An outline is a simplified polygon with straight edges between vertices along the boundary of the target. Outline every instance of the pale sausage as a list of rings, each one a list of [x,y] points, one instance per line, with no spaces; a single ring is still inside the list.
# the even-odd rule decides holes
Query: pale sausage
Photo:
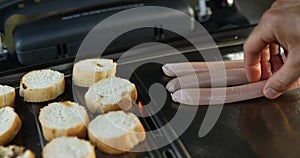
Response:
[[[225,74],[218,71],[214,71],[198,73],[184,76],[177,77],[167,83],[166,88],[169,92],[173,92],[179,89],[192,88],[199,88],[220,87],[224,87],[228,86],[239,85],[248,83],[248,82],[244,68],[240,68],[236,69],[229,69],[225,70]],[[211,74],[213,74],[213,78],[212,79]]]
[[[202,72],[206,72],[210,71],[219,70],[223,68],[227,69],[242,68],[244,67],[244,61],[242,60],[234,60],[232,61],[223,61],[203,62],[191,62],[175,63],[165,64],[162,68],[164,73],[168,76],[174,77],[175,76],[181,76],[195,73]]]
[[[233,87],[211,88],[201,88],[187,89],[183,89],[179,90],[172,94],[172,100],[176,102],[179,102],[184,104],[193,105],[201,105],[220,104],[229,103],[246,100],[260,97],[264,96],[262,90],[266,82],[266,79],[265,81],[261,81],[253,83],[237,86]],[[212,92],[213,90],[215,95],[212,96]]]

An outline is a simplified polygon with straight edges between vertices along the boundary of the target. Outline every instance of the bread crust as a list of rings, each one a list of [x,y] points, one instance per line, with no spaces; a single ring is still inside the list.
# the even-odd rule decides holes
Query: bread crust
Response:
[[[96,59],[88,59],[77,62],[79,63],[74,64],[73,71],[73,81],[75,85],[83,87],[89,87],[95,83],[96,82],[106,78],[113,77],[115,76],[116,70],[116,63],[115,63],[110,59],[100,59],[94,58]],[[92,65],[94,65],[95,69],[94,71],[88,71],[84,68],[80,65],[84,63],[88,63]],[[107,70],[96,70],[97,64],[101,64],[113,66],[110,68],[105,69]]]
[[[4,145],[8,143],[12,140],[13,140],[20,130],[22,125],[21,119],[20,118],[17,113],[14,112],[15,116],[15,118],[10,128],[5,132],[1,135],[0,136],[0,145]]]
[[[35,154],[30,150],[26,150],[24,154],[24,157],[26,154],[27,158],[35,158]]]
[[[88,130],[88,135],[89,139],[91,142],[93,144],[101,151],[105,153],[112,154],[121,154],[129,151],[139,143],[145,140],[146,136],[146,134],[143,126],[138,119],[134,114],[130,113],[129,114],[129,115],[133,115],[136,117],[134,117],[138,123],[138,124],[133,130],[129,131],[125,134],[118,137],[113,138],[104,140],[102,140],[96,136]],[[118,147],[118,146],[122,148],[122,150],[114,148],[114,147]]]
[[[89,96],[87,92],[85,95],[85,102],[89,110],[94,113],[106,113],[110,111],[115,111],[120,110],[127,111],[131,109],[132,107],[132,102],[136,102],[137,98],[137,90],[135,86],[134,84],[134,86],[130,91],[130,92],[123,93],[121,96],[121,98],[118,102],[113,104],[114,103],[106,104],[102,103],[99,99],[95,99],[96,96]]]
[[[31,71],[22,77],[20,84],[20,89],[19,93],[21,97],[24,97],[24,101],[29,102],[42,102],[49,101],[55,99],[65,91],[65,80],[63,76],[62,79],[61,79],[56,83],[55,84],[48,87],[40,88],[33,88],[29,87],[24,83],[22,82],[29,74],[30,76],[33,71]]]
[[[0,149],[1,147],[0,152],[4,152],[0,156],[11,158],[12,157],[19,157],[17,156],[24,158],[35,158],[35,155],[31,150],[27,149],[23,148],[25,147],[14,145],[10,145],[6,147],[2,146],[1,145]]]
[[[55,139],[54,140],[50,142],[47,144],[46,145],[42,152],[43,157],[46,158],[54,158],[53,156],[57,156],[55,158],[58,156],[59,156],[59,153],[50,153],[52,152],[48,150],[51,150],[51,146],[52,147],[55,145],[60,145],[56,143],[57,144],[53,144],[53,143]],[[95,149],[94,151],[94,146],[92,146],[89,142],[88,155],[85,156],[85,158],[96,158]],[[79,141],[84,141],[88,142],[85,140],[81,140]],[[65,139],[63,138],[56,138],[59,139]],[[65,149],[67,149],[66,147]],[[55,155],[56,154],[58,155]]]
[[[65,136],[75,136],[81,138],[85,138],[87,132],[87,128],[86,127],[89,121],[89,119],[88,115],[85,110],[84,119],[82,122],[76,126],[71,128],[62,128],[64,129],[52,128],[48,127],[42,122],[45,120],[42,120],[44,114],[45,116],[47,113],[43,114],[45,113],[40,112],[39,120],[41,124],[44,137],[47,141],[50,141],[54,139],[55,138]],[[71,106],[73,103],[69,101],[64,101],[66,102],[59,102],[62,104],[66,106]],[[42,109],[41,110],[42,112]]]
[[[48,127],[42,125],[42,129],[44,137],[47,141],[50,141],[58,137],[67,136],[75,136],[79,138],[85,138],[87,130],[85,126],[86,125],[81,124],[73,128],[65,129],[48,128]]]
[[[6,93],[2,95],[0,95],[0,108],[4,107],[5,106],[14,106],[15,101],[15,97],[16,93],[15,94],[15,89],[13,88],[13,91]],[[12,88],[12,87],[7,86],[7,88]]]

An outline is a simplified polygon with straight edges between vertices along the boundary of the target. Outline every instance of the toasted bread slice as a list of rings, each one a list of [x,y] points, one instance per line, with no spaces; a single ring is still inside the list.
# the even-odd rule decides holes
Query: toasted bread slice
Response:
[[[17,113],[15,113],[14,109],[11,107],[7,106],[0,109],[0,145],[4,145],[8,143],[17,135],[21,128],[21,121]]]
[[[21,80],[20,85],[20,96],[24,97],[24,101],[31,102],[43,102],[55,99],[56,98],[64,92],[65,88],[65,83],[64,74],[57,71],[55,71],[48,69],[44,69],[46,70],[38,70],[32,71],[24,75]]]
[[[52,103],[45,107],[41,109],[39,116],[39,120],[41,124],[43,133],[46,140],[49,141],[57,137],[68,136],[76,136],[82,138],[86,137],[86,128],[89,122],[89,118],[87,113],[83,106],[80,105],[76,103],[68,101],[64,101],[66,102],[56,102]]]
[[[97,59],[88,59],[80,61],[74,65],[73,70],[73,80],[74,84],[83,87],[89,87],[95,83],[96,82],[109,77],[114,77],[116,72],[116,65],[118,65],[112,61],[114,60],[108,59],[101,59],[95,58]]]
[[[13,145],[11,145],[7,147],[1,146],[0,147],[0,157],[3,158],[35,158],[35,155],[31,150],[27,149],[27,151],[24,147]]]
[[[97,116],[94,120],[91,121],[88,127],[88,135],[91,142],[96,145],[98,149],[106,153],[113,154],[120,154],[129,151],[134,147],[141,142],[145,140],[146,136],[144,128],[138,118],[134,114],[130,113],[126,113],[122,111],[114,111],[108,113]]]
[[[120,78],[116,77],[112,77],[112,78],[103,79],[96,83],[91,86],[88,90],[85,95],[85,101],[88,108],[91,112],[95,112],[104,113],[110,111],[118,110],[122,109],[122,110],[126,111],[132,108],[132,101],[136,101],[137,97],[137,92],[136,88],[134,84],[125,79]]]
[[[6,106],[14,106],[15,98],[15,89],[12,87],[4,85],[0,85],[0,108]]]
[[[85,140],[79,139],[76,137],[59,137],[61,138],[56,138],[47,144],[43,150],[42,154],[44,158],[95,158],[96,156],[95,152],[94,147],[90,142]]]

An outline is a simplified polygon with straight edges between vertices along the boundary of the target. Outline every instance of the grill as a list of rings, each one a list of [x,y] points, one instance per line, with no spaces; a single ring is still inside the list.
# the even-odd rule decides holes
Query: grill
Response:
[[[163,158],[199,157],[210,158],[224,157],[223,158],[236,158],[240,157],[247,158],[253,158],[258,157],[251,148],[252,144],[243,135],[239,126],[247,124],[241,120],[244,110],[248,108],[259,108],[263,105],[266,106],[276,104],[283,104],[290,107],[295,107],[299,106],[300,95],[300,89],[293,90],[277,100],[272,101],[262,98],[225,105],[217,122],[211,131],[203,137],[198,136],[199,129],[206,115],[208,107],[204,106],[199,107],[180,105],[171,101],[170,95],[157,94],[151,93],[151,86],[156,85],[155,88],[162,88],[157,84],[165,85],[170,78],[163,75],[161,68],[161,64],[150,62],[140,66],[135,70],[130,78],[131,82],[135,83],[138,91],[138,101],[133,106],[132,112],[138,113],[144,115],[158,111],[154,114],[146,117],[139,117],[146,131],[152,131],[168,125],[165,129],[155,134],[146,136],[151,139],[140,144],[145,145],[159,146],[155,140],[163,139],[170,140],[175,137],[179,137],[164,147],[154,150],[142,152],[129,152],[119,155],[108,155],[96,150],[97,157],[106,157],[111,158],[120,157]],[[20,132],[10,144],[14,144],[21,145],[34,151],[37,157],[41,157],[41,153],[43,148],[47,142],[44,139],[38,117],[40,109],[48,104],[48,102],[35,104],[25,102],[17,94],[15,105],[15,111],[19,114],[23,124]],[[84,90],[77,93],[73,94],[72,89],[72,70],[73,62],[72,58],[48,63],[43,65],[35,65],[11,71],[1,72],[0,83],[7,84],[16,88],[18,93],[19,79],[30,70],[46,68],[54,69],[64,73],[66,81],[66,92],[53,101],[74,100],[73,95],[77,95],[82,96]],[[174,126],[168,124],[176,115],[179,108],[183,112],[182,116],[187,116],[194,112],[195,115],[191,123],[187,123],[188,128],[179,136]],[[224,59],[231,60],[232,56],[236,57],[242,49],[240,42],[230,44],[226,41],[220,41],[219,46]],[[198,53],[191,49],[186,48],[182,48],[185,56],[191,61],[198,60],[202,60]],[[177,55],[170,55],[162,58],[171,59]],[[154,106],[149,108],[143,107],[148,104]],[[77,100],[78,103],[84,104],[83,100]],[[159,101],[158,97],[163,97],[164,101]],[[118,71],[122,70],[122,66],[127,67],[124,63]],[[164,105],[161,107],[154,107],[160,104]],[[255,128],[259,134],[260,128]],[[214,35],[219,38],[219,33]],[[110,58],[118,59],[116,58],[110,56]]]

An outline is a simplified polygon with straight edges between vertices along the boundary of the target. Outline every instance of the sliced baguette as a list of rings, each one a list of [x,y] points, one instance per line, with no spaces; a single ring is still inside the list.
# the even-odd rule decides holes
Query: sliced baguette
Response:
[[[30,150],[29,149],[25,149],[24,147],[13,145],[11,145],[7,147],[1,146],[0,147],[0,158],[35,158],[35,154]]]
[[[85,140],[79,139],[76,137],[59,137],[61,138],[56,138],[47,144],[43,150],[42,154],[44,158],[95,158],[96,156],[95,152],[94,147],[90,142]]]
[[[116,72],[116,65],[118,65],[112,61],[114,60],[108,59],[88,59],[80,61],[74,65],[73,70],[73,78],[74,84],[80,86],[85,87],[89,87],[95,83],[96,82],[109,77],[114,77]]]
[[[52,103],[45,107],[40,110],[39,119],[45,139],[49,141],[57,137],[68,136],[76,136],[82,138],[86,137],[86,128],[89,122],[89,118],[87,113],[83,106],[80,105],[76,103],[68,101],[64,101],[66,102],[56,102]]]
[[[91,142],[96,145],[99,150],[111,154],[120,154],[128,151],[141,142],[145,140],[146,136],[144,128],[138,118],[134,114],[130,113],[126,113],[122,111],[114,111],[108,113],[97,116],[94,120],[91,121],[88,127],[88,135]]]
[[[65,85],[64,74],[57,71],[55,71],[48,69],[44,69],[46,70],[38,70],[32,71],[24,75],[21,80],[20,85],[20,96],[24,97],[24,101],[31,102],[43,102],[55,99],[56,98],[63,93],[65,89]]]
[[[134,84],[125,79],[120,78],[116,77],[111,77],[113,78],[109,78],[101,80],[91,86],[88,90],[85,95],[85,102],[89,110],[94,113],[94,112],[103,113],[110,111],[118,110],[122,109],[122,110],[126,111],[132,108],[132,101],[136,101],[137,97],[137,92],[136,88]]]
[[[6,106],[14,106],[15,98],[15,89],[12,87],[4,85],[0,85],[0,108]]]
[[[21,121],[17,113],[15,113],[14,109],[11,107],[7,106],[0,109],[0,145],[4,145],[8,143],[17,135],[21,128]]]

